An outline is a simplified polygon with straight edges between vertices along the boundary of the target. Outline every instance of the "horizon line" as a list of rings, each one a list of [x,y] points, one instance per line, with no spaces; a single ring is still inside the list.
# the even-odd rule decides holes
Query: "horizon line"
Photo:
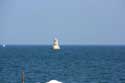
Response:
[[[125,44],[60,44],[60,46],[125,46]],[[52,46],[52,44],[4,44],[7,46]],[[3,45],[2,43],[1,45]]]

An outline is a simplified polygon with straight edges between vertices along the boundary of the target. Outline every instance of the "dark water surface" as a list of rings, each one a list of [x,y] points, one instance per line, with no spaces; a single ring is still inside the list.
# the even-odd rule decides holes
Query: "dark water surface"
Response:
[[[58,80],[64,83],[125,83],[125,46],[62,46],[60,51],[53,51],[50,46],[8,46],[4,48],[0,46],[0,83],[21,83],[21,72],[22,66],[24,66],[25,72],[25,83],[37,83],[35,82],[46,83],[47,81],[54,80]]]

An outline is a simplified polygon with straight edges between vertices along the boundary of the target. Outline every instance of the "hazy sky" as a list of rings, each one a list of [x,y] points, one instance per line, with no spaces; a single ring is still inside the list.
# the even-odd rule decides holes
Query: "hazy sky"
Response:
[[[54,37],[58,37],[60,41],[61,44],[113,44],[124,44],[125,46],[125,0],[0,0],[0,42],[5,42],[9,44],[52,44],[52,41]]]

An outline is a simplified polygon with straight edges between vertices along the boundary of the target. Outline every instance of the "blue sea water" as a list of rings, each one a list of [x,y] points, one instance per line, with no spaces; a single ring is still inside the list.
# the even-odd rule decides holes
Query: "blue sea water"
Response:
[[[50,46],[6,46],[5,48],[1,47],[0,48],[0,83],[21,83],[21,71],[22,67],[24,67],[25,73],[25,83],[37,83],[35,82],[45,83],[51,80],[56,80],[60,81],[64,83],[125,83],[125,46],[61,46],[61,50],[57,51],[52,50]]]

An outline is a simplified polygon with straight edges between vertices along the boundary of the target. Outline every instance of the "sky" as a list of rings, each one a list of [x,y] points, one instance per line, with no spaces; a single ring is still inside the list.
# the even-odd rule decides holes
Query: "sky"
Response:
[[[125,0],[1,0],[0,3],[0,41],[1,43],[14,44],[39,44],[43,45],[47,44],[51,45],[53,42],[53,38],[56,37],[60,40],[60,44],[89,45],[125,45]]]

